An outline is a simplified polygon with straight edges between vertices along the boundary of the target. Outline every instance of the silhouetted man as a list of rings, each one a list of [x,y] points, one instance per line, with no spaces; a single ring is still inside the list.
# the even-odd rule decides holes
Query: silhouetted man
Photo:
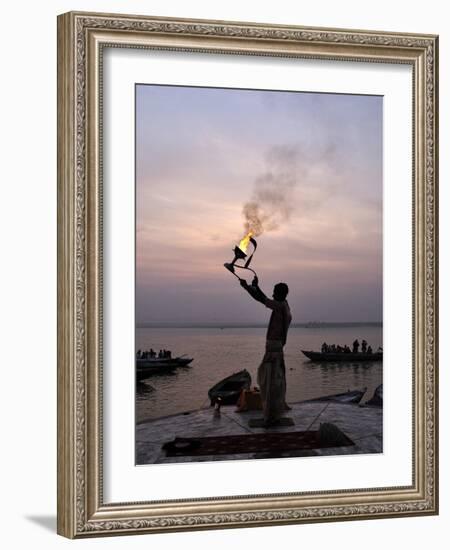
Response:
[[[361,345],[361,349],[362,353],[366,353],[367,349],[367,341],[364,339],[363,338]]]
[[[240,284],[254,299],[272,310],[266,336],[266,348],[264,357],[258,369],[257,380],[261,393],[264,416],[264,423],[266,427],[277,424],[284,412],[288,408],[285,401],[286,387],[285,367],[283,349],[286,342],[288,331],[292,318],[289,306],[286,300],[289,288],[285,283],[279,283],[274,286],[273,293],[273,299],[269,299],[258,286],[258,279],[256,276],[250,286],[246,281],[241,279]]]

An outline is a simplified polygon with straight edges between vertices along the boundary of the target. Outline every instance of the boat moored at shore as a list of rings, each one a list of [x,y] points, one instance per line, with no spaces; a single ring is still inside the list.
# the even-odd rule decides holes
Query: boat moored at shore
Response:
[[[361,362],[379,362],[383,360],[383,352],[366,353],[358,352],[352,352],[348,353],[344,352],[321,352],[302,350],[300,351],[311,361],[320,363],[327,362],[333,363],[338,362],[356,363]]]
[[[373,395],[370,400],[369,399],[366,403],[367,406],[382,407],[383,405],[383,384],[380,384],[375,390]]]
[[[245,369],[244,369],[227,377],[220,381],[209,389],[208,395],[213,406],[220,398],[220,403],[224,405],[236,404],[243,389],[249,389],[251,384],[251,374]]]
[[[336,402],[344,404],[355,404],[359,403],[366,392],[367,388],[362,389],[364,390],[354,390],[336,394],[323,396],[316,398],[304,401],[305,402]]]
[[[181,357],[169,358],[140,358],[136,359],[136,377],[137,381],[143,380],[154,374],[162,374],[171,372],[177,368],[188,366],[194,359],[182,356]]]

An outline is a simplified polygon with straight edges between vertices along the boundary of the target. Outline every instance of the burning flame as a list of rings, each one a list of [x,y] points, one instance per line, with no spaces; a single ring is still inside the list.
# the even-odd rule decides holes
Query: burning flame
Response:
[[[245,253],[249,244],[250,240],[250,239],[253,235],[253,233],[251,230],[240,242],[239,244],[239,248]]]

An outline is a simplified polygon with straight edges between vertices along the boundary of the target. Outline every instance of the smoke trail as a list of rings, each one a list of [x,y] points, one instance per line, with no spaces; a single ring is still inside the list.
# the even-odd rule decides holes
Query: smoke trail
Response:
[[[289,221],[296,207],[302,208],[313,209],[323,202],[333,191],[329,170],[334,163],[337,146],[329,142],[324,148],[311,150],[298,146],[277,146],[270,149],[266,157],[267,170],[255,179],[253,192],[250,199],[243,207],[243,212],[246,232],[252,231],[255,237],[265,232],[277,230],[281,225]],[[313,183],[319,169],[324,170],[325,182],[321,177],[321,185],[317,186]]]
[[[276,230],[283,223],[289,220],[294,208],[294,191],[300,178],[305,171],[301,161],[302,157],[298,148],[285,146],[277,146],[270,150],[267,157],[268,168],[266,172],[255,179],[253,192],[251,198],[243,207],[243,212],[246,232],[252,231],[256,237],[264,232]]]

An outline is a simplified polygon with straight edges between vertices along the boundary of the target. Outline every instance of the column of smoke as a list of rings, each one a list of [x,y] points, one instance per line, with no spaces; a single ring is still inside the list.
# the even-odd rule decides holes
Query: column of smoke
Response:
[[[279,146],[271,148],[266,156],[267,170],[255,179],[253,191],[250,199],[243,207],[246,234],[251,231],[254,236],[258,236],[265,232],[277,230],[280,226],[289,221],[296,208],[297,214],[306,210],[310,212],[318,207],[334,193],[336,184],[335,178],[336,174],[331,172],[332,167],[336,165],[336,157],[338,150],[337,144],[330,142],[324,146],[313,150],[298,146]],[[315,184],[320,180],[320,185]]]
[[[303,165],[300,152],[297,148],[279,146],[271,149],[267,156],[267,171],[255,179],[253,192],[251,198],[243,207],[246,233],[251,231],[254,236],[260,235],[264,232],[276,230],[282,224],[289,220],[293,212],[294,192],[299,179],[305,171]]]

